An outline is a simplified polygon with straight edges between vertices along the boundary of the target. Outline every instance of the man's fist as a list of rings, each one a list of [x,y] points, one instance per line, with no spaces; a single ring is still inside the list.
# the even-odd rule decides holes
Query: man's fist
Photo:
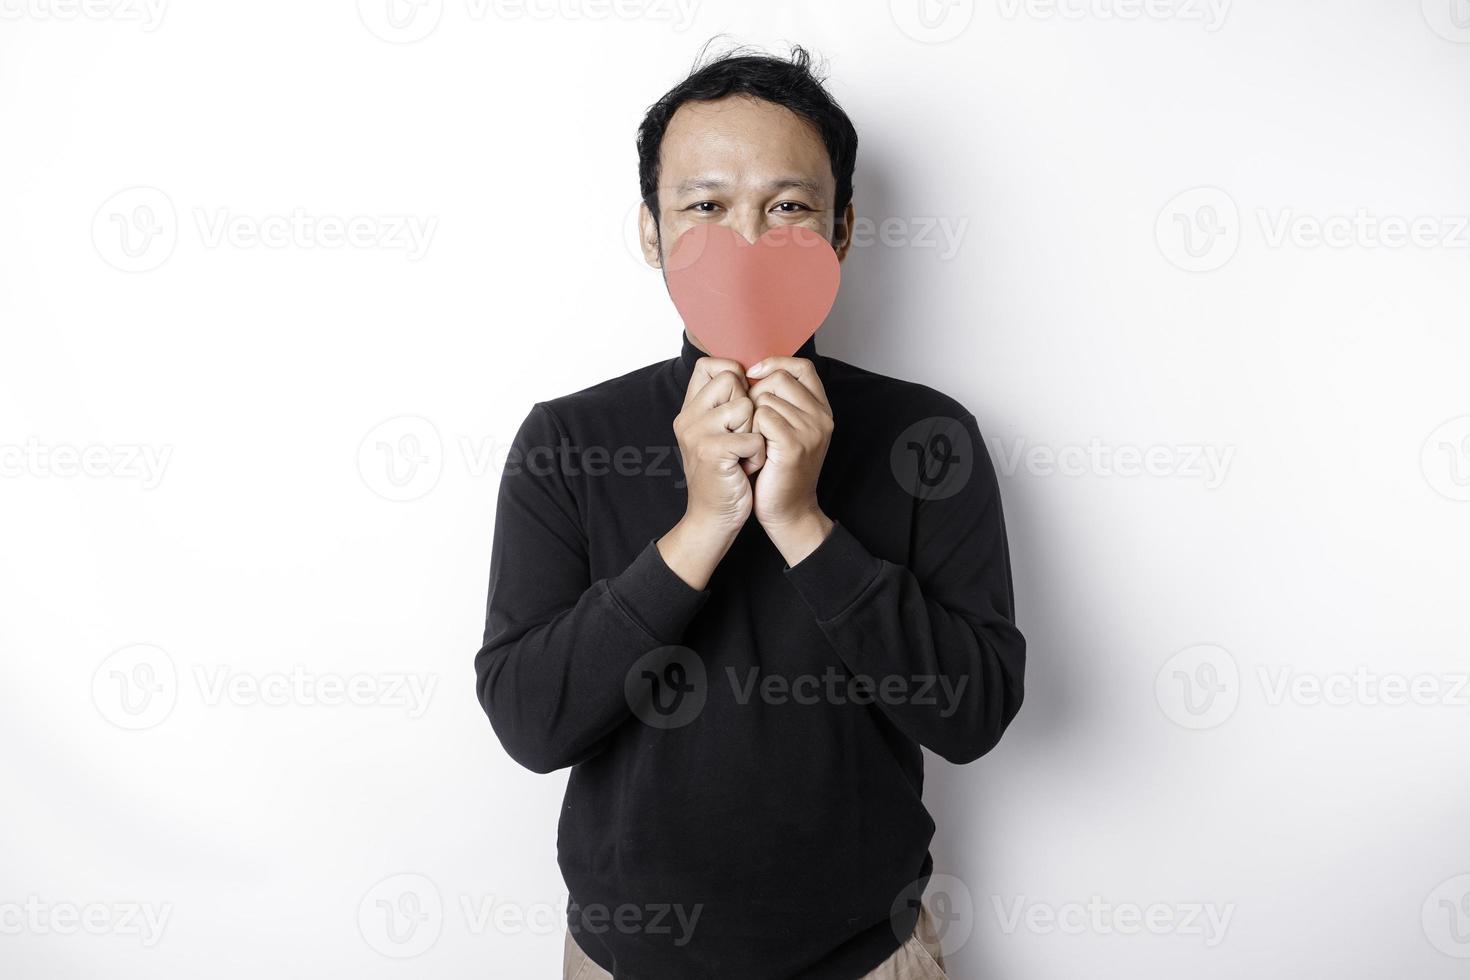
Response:
[[[759,468],[764,458],[764,440],[753,432],[754,407],[740,365],[733,361],[704,357],[695,363],[682,410],[673,423],[686,476],[688,499],[685,513],[694,521],[737,533],[752,511],[753,495],[747,473]]]
[[[687,485],[686,513],[679,523],[659,541],[659,550],[669,567],[692,587],[702,589],[752,512],[754,495],[748,474],[759,470],[765,461],[765,440],[753,431],[755,410],[741,365],[733,361],[704,357],[695,362],[681,411],[673,422]]]
[[[789,565],[794,565],[816,548],[831,530],[832,523],[821,510],[817,500],[817,484],[834,427],[832,412],[820,380],[810,359],[772,356],[753,366],[747,374],[756,381],[749,386],[749,399],[754,403],[753,432],[765,439],[765,459],[755,482],[753,512]]]

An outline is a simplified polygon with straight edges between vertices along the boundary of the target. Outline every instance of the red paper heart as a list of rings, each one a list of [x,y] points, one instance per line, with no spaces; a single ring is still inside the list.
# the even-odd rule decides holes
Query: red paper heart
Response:
[[[791,356],[819,328],[834,304],[840,281],[839,260],[829,243],[820,235],[804,227],[788,226],[769,230],[753,244],[726,226],[707,224],[694,226],[680,236],[666,258],[665,269],[669,292],[691,336],[712,356],[733,359],[748,368],[767,356]]]

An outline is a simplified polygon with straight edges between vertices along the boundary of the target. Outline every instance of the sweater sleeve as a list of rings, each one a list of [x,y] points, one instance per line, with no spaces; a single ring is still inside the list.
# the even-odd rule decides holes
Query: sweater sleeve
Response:
[[[608,735],[633,716],[625,694],[625,676],[644,653],[678,643],[687,625],[709,594],[692,588],[666,566],[652,539],[620,574],[592,582],[580,510],[559,461],[570,442],[548,405],[538,402],[521,426],[508,455],[499,491],[492,551],[484,642],[475,659],[478,697],[501,743],[512,758],[530,770],[545,773],[576,764],[601,750]]]
[[[785,572],[849,671],[874,682],[873,704],[914,740],[955,764],[973,761],[994,747],[1021,706],[1026,642],[1016,625],[1007,542],[997,478],[972,414],[961,419],[974,456],[972,472],[958,492],[940,499],[918,500],[912,526],[912,548],[908,567],[877,558],[841,523],[814,552]]]

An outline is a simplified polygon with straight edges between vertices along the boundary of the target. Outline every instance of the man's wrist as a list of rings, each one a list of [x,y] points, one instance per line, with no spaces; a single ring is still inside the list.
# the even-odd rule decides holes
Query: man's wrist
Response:
[[[684,517],[655,544],[666,565],[688,585],[697,590],[705,590],[714,570],[732,545],[740,530],[719,522],[704,520],[686,513]]]
[[[788,567],[794,567],[816,550],[827,538],[836,524],[818,506],[814,505],[811,509],[792,519],[778,523],[763,524],[766,533],[781,554]]]

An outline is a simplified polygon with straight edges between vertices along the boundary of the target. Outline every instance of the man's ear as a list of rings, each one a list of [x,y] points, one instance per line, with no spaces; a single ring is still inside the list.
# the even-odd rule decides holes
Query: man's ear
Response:
[[[844,259],[852,243],[855,214],[854,207],[850,200],[844,211],[842,218],[833,231],[833,247],[840,262]]]
[[[660,238],[658,226],[654,216],[647,203],[641,203],[639,212],[640,244],[645,260],[652,268],[662,268],[662,261],[660,249]]]

